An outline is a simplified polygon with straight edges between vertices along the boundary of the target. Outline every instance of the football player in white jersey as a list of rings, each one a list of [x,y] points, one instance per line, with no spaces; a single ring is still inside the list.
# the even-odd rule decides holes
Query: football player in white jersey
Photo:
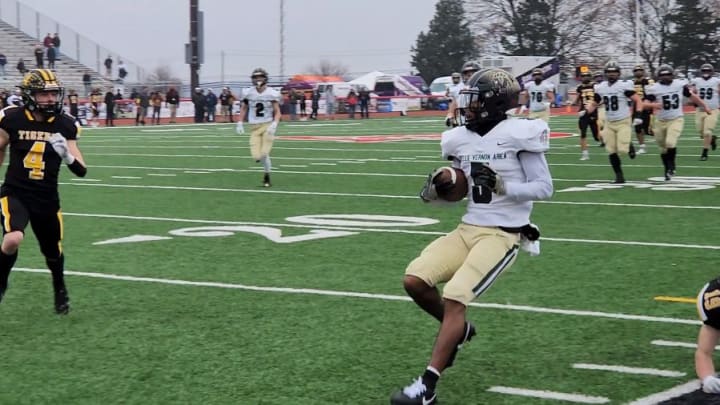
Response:
[[[661,65],[658,69],[658,82],[646,89],[646,107],[657,110],[654,126],[654,134],[661,151],[661,157],[664,168],[665,180],[670,180],[675,173],[675,159],[677,151],[677,141],[681,134],[684,123],[683,102],[683,97],[687,97],[709,115],[713,113],[699,96],[691,92],[688,83],[684,80],[674,78],[674,69],[668,65]]]
[[[533,70],[532,75],[533,80],[525,85],[525,89],[521,92],[520,104],[525,105],[529,102],[529,118],[539,118],[549,123],[550,115],[550,106],[551,102],[554,98],[554,87],[551,83],[543,81],[543,70],[538,68]]]
[[[281,117],[280,104],[281,96],[279,92],[267,86],[268,76],[267,72],[261,68],[256,68],[251,75],[251,79],[254,86],[244,89],[241,96],[241,106],[236,128],[237,134],[244,134],[243,120],[247,111],[250,127],[250,147],[251,155],[254,160],[263,164],[264,170],[263,184],[266,188],[271,186],[270,178],[271,166],[270,154],[275,134]]]
[[[605,107],[602,103],[597,106],[597,117],[598,115],[597,123],[599,131],[600,147],[605,147],[604,141],[602,139],[602,131],[604,127],[605,123]],[[604,81],[604,73],[601,71],[596,71],[593,75],[593,80],[596,86]]]
[[[446,125],[449,127],[453,127],[458,125],[455,118],[454,113],[455,107],[457,103],[456,100],[460,92],[465,86],[461,79],[461,75],[458,71],[451,74],[452,83],[447,87],[446,96],[450,99],[450,104],[448,108],[448,113],[446,116]],[[451,114],[450,110],[453,110],[453,113]]]
[[[534,200],[548,199],[553,194],[553,185],[545,154],[549,147],[549,127],[544,121],[524,118],[508,118],[506,112],[517,107],[520,85],[512,75],[501,69],[487,69],[475,73],[469,81],[467,89],[461,91],[458,107],[464,109],[466,124],[442,133],[441,155],[467,176],[467,209],[456,229],[432,242],[407,266],[403,287],[418,306],[441,323],[429,363],[422,375],[409,385],[392,394],[391,405],[436,404],[436,385],[442,372],[453,364],[458,349],[476,334],[475,327],[466,320],[467,305],[488,289],[495,279],[515,261],[521,240],[538,240],[540,230],[529,223]],[[431,202],[443,197],[438,171],[430,175],[421,193],[422,201]],[[441,296],[437,288],[440,283],[446,283]],[[468,398],[467,403],[477,403]]]
[[[453,98],[448,109],[445,122],[448,127],[454,127],[465,124],[463,123],[464,118],[462,114],[456,114],[457,106],[456,98]],[[476,72],[480,70],[480,66],[478,62],[474,61],[469,61],[464,63],[461,70],[462,81],[458,87],[458,91],[466,87],[466,84],[470,77]],[[453,79],[453,86],[456,86],[454,77]]]
[[[705,162],[708,158],[708,149],[716,150],[717,146],[717,137],[712,133],[717,123],[720,91],[720,79],[713,76],[714,72],[714,67],[710,64],[703,64],[700,69],[701,73],[701,77],[694,78],[691,83],[695,93],[703,100],[711,110],[711,114],[707,114],[698,106],[696,110],[695,117],[696,128],[697,128],[703,141],[703,148],[700,160]]]
[[[632,82],[619,80],[620,76],[620,68],[616,61],[608,61],[604,69],[606,80],[596,86],[595,91],[595,102],[605,106],[605,122],[602,131],[602,136],[611,166],[615,174],[615,179],[612,183],[619,184],[626,183],[621,165],[620,154],[628,154],[632,160],[635,156],[635,151],[631,141],[632,126],[642,124],[642,118],[631,119],[630,104],[639,115],[642,111],[643,103],[635,92]],[[589,105],[587,111],[591,113],[596,105]]]

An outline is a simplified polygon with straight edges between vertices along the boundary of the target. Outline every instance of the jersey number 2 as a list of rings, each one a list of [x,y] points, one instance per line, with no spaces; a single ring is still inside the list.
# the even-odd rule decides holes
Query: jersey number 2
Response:
[[[258,102],[255,106],[255,116],[258,117],[264,117],[264,109],[265,107],[263,103]]]
[[[44,173],[45,163],[43,159],[46,146],[46,142],[42,141],[35,141],[23,160],[23,164],[25,168],[30,170],[28,174],[29,178],[35,180],[42,180],[44,177]]]

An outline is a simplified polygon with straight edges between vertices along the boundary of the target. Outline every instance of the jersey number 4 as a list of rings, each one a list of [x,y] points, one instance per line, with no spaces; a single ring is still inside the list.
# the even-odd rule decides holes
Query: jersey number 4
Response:
[[[35,141],[23,160],[23,164],[26,169],[30,169],[28,175],[30,179],[37,180],[42,180],[44,176],[45,163],[43,159],[46,146],[46,142],[42,141]]]

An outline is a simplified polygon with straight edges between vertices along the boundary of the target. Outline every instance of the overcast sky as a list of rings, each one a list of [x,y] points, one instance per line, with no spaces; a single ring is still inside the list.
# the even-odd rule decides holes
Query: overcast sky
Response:
[[[285,0],[285,74],[305,73],[307,67],[323,59],[343,64],[352,72],[364,73],[373,70],[410,70],[410,51],[420,31],[427,31],[437,0],[365,0],[352,2],[341,0]],[[184,46],[189,36],[189,0],[20,0],[20,2],[56,19],[70,28],[94,40],[107,49],[150,70],[162,65],[168,65],[175,75],[187,81],[189,69],[184,62]],[[201,82],[219,80],[221,75],[221,51],[225,51],[225,79],[243,80],[255,67],[262,66],[273,75],[280,74],[280,0],[199,0],[200,10],[204,12],[205,62],[201,71]],[[2,19],[15,19],[8,4],[11,0],[0,0]]]

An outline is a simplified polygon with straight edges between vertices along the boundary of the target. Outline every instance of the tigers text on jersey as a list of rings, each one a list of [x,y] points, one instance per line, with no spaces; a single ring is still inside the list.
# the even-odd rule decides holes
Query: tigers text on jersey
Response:
[[[547,92],[551,92],[554,91],[554,87],[551,83],[543,82],[536,84],[533,80],[525,85],[525,89],[528,93],[529,101],[530,99],[529,110],[532,112],[543,111],[547,108],[544,103],[551,102],[546,96]]]
[[[517,154],[522,151],[531,152],[546,152],[549,148],[549,126],[541,119],[509,118],[499,123],[483,137],[462,126],[446,131],[442,134],[441,147],[443,159],[454,158],[454,166],[461,168],[467,176],[470,187],[474,187],[471,174],[478,165],[485,164],[494,170],[506,183],[527,183],[527,178]],[[469,190],[467,211],[462,219],[464,223],[481,226],[494,226],[517,227],[528,224],[533,205],[532,201],[521,200],[505,195],[497,195],[493,193],[491,203],[476,203],[473,199],[473,192]]]
[[[716,329],[720,330],[720,279],[714,279],[705,285],[700,291],[697,297],[697,310],[703,323]]]
[[[591,84],[582,84],[577,87],[576,91],[580,101],[580,106],[579,110],[582,111],[586,109],[587,104],[595,101],[595,85]]]
[[[606,121],[616,121],[625,119],[631,115],[631,111],[629,105],[632,99],[630,97],[635,94],[632,82],[618,80],[612,84],[608,81],[604,81],[595,87],[596,96],[596,100],[601,101],[604,105],[606,113]]]
[[[37,193],[48,199],[58,200],[58,177],[62,161],[49,142],[49,138],[55,133],[61,133],[67,140],[77,140],[81,128],[76,123],[74,118],[65,114],[57,115],[44,122],[36,121],[30,112],[24,108],[11,106],[0,111],[0,128],[9,133],[9,142],[10,158],[5,178],[4,185],[25,191]]]
[[[662,104],[661,108],[656,114],[656,118],[664,121],[678,118],[683,116],[683,96],[691,96],[686,81],[678,79],[674,79],[670,84],[664,84],[657,82],[646,89],[648,99]]]
[[[655,84],[654,80],[646,78],[642,78],[638,79],[633,79],[634,89],[636,93],[640,97],[641,101],[645,99],[645,91],[646,87]]]
[[[706,105],[712,110],[720,108],[720,105],[718,97],[718,88],[720,85],[720,79],[716,77],[711,77],[707,79],[700,77],[693,79],[691,83],[696,88],[698,97],[705,101]],[[698,106],[698,110],[703,111],[702,107]]]
[[[257,87],[249,87],[244,90],[242,94],[242,100],[248,107],[248,122],[251,124],[259,124],[271,122],[273,119],[273,113],[274,111],[273,102],[280,102],[281,96],[277,90],[267,87],[262,92],[258,92]]]

